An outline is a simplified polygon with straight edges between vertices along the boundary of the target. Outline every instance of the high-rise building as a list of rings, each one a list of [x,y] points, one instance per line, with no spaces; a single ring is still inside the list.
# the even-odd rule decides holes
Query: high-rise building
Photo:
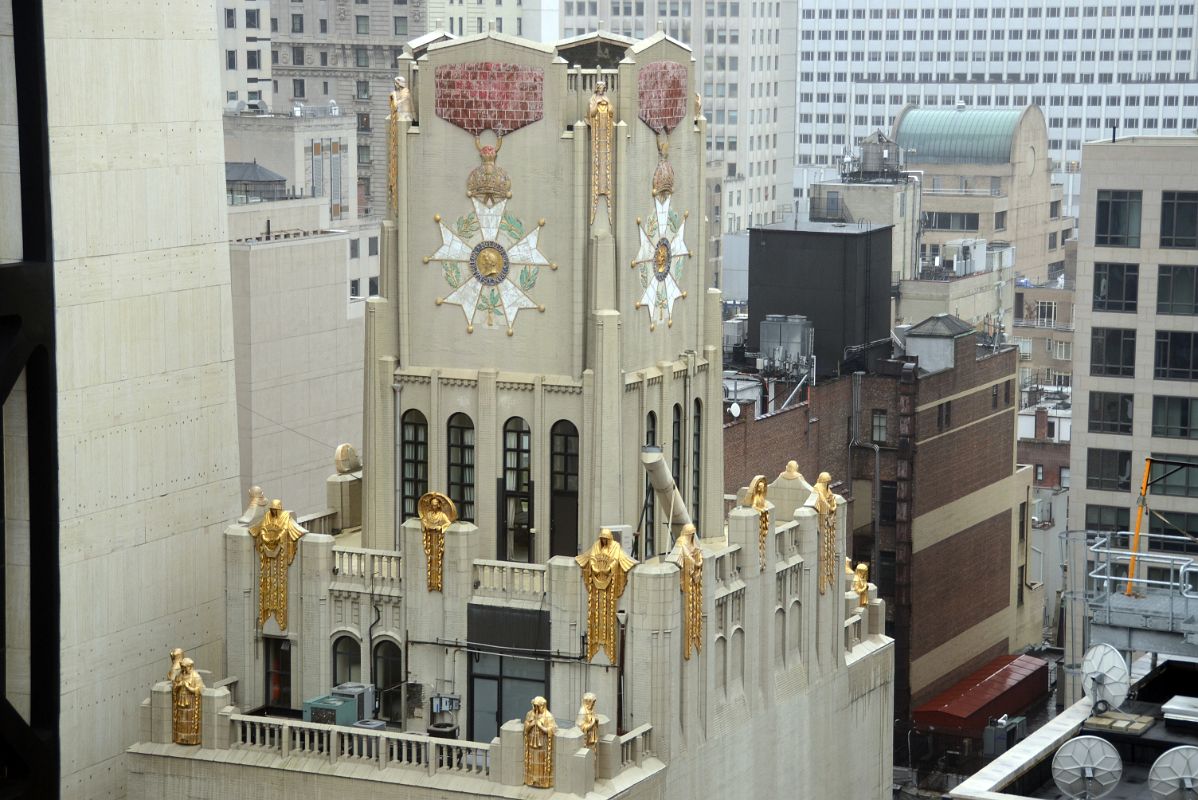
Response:
[[[1086,187],[1081,210],[1074,322],[1079,333],[1073,347],[1073,407],[1076,411],[1071,448],[1070,525],[1094,531],[1131,531],[1147,456],[1198,463],[1198,408],[1194,381],[1198,379],[1198,193],[1193,192],[1197,176],[1198,137],[1134,137],[1088,144],[1084,147],[1082,176]],[[1144,532],[1198,534],[1198,469],[1182,469],[1149,488],[1149,509],[1142,521]],[[1162,565],[1148,565],[1147,577],[1159,577]]]
[[[791,208],[793,133],[797,1],[755,2],[745,0],[565,0],[561,19],[564,37],[602,29],[629,36],[642,36],[657,29],[693,48],[697,63],[703,111],[708,120],[706,156],[712,167],[715,217],[710,220],[715,233],[741,231],[749,227],[781,221]]]
[[[356,188],[358,213],[363,216],[380,216],[387,204],[386,146],[387,117],[390,113],[388,97],[398,72],[397,63],[405,42],[432,29],[425,0],[359,0],[338,2],[335,9],[322,0],[272,0],[270,15],[272,73],[275,92],[274,109],[286,113],[290,108],[301,114],[304,107],[313,106],[355,118],[357,131],[358,184]]]
[[[217,38],[211,6],[162,4],[149,14],[145,5],[114,1],[100,14],[73,2],[6,2],[0,2],[0,147],[4,202],[0,223],[0,350],[4,565],[3,792],[26,797],[106,800],[125,796],[124,750],[138,734],[138,720],[127,709],[146,681],[162,675],[162,656],[173,646],[190,647],[201,661],[224,658],[224,578],[208,564],[221,550],[220,529],[239,504],[232,306],[223,186],[225,173]],[[131,86],[130,76],[152,77],[153,86]]]
[[[799,27],[795,184],[800,203],[809,184],[834,176],[838,159],[860,138],[878,129],[887,130],[904,103],[941,107],[964,103],[972,107],[1018,109],[1030,103],[1042,107],[1048,127],[1048,153],[1063,184],[1067,211],[1076,212],[1080,188],[1077,166],[1083,141],[1109,136],[1115,126],[1121,132],[1155,134],[1198,128],[1198,83],[1195,79],[1195,5],[1191,3],[1105,3],[1089,0],[1063,5],[1051,2],[996,4],[975,0],[952,0],[940,3],[844,3],[837,0],[802,0]]]
[[[270,0],[219,0],[216,4],[218,41],[224,102],[227,110],[265,110],[271,107],[274,97],[271,63]]]

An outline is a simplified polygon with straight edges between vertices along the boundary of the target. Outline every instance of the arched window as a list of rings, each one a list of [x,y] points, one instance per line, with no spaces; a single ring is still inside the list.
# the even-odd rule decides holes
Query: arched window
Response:
[[[335,639],[333,647],[333,682],[334,686],[349,682],[359,682],[361,673],[361,649],[359,644],[352,636],[344,635]]]
[[[419,499],[427,490],[427,479],[428,457],[427,445],[428,439],[427,421],[424,415],[419,411],[413,409],[404,413],[401,419],[401,448],[402,466],[401,487],[403,520],[418,517],[417,504]]]
[[[401,649],[394,641],[382,640],[374,647],[372,676],[379,704],[380,718],[392,720],[400,720],[402,713],[402,689],[404,678]]]
[[[674,404],[673,409],[671,452],[671,463],[673,479],[680,492],[685,491],[681,482],[682,470],[682,450],[683,446],[682,423],[682,408],[681,404]]]
[[[651,483],[647,475],[644,482],[644,509],[643,514],[644,524],[642,553],[637,555],[641,558],[648,558],[654,556],[655,524],[655,500]],[[657,446],[657,418],[655,413],[651,411],[646,414],[645,437],[645,444],[651,446]]]
[[[578,553],[579,434],[574,424],[567,420],[560,420],[551,428],[551,484],[550,507],[550,555],[561,555],[572,556]]]
[[[449,497],[457,506],[458,518],[464,521],[474,521],[474,503],[475,429],[470,417],[462,413],[456,413],[450,417],[447,427],[448,452],[447,456],[448,472],[447,488]]]
[[[530,551],[530,528],[532,524],[531,429],[523,418],[512,417],[504,425],[503,496],[502,508],[504,515],[502,529],[506,531],[506,551],[511,559],[531,561],[533,555]]]
[[[702,429],[702,403],[697,397],[694,401],[694,408],[692,424],[692,481],[691,494],[692,516],[696,524],[699,525],[701,504]]]

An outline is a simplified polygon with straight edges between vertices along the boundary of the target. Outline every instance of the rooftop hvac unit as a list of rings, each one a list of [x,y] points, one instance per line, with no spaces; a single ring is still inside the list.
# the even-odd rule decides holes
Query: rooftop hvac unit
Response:
[[[983,755],[987,757],[995,757],[1004,753],[1027,736],[1026,718],[1021,716],[1009,718],[1005,715],[997,720],[992,720],[983,731]]]
[[[361,720],[370,718],[374,716],[374,686],[366,684],[353,682],[341,684],[333,688],[332,697],[352,699],[356,704],[357,710],[355,720]]]
[[[354,699],[350,698],[327,695],[304,701],[303,706],[303,717],[304,721],[317,723],[350,726],[354,724],[359,718],[357,714],[357,704]]]

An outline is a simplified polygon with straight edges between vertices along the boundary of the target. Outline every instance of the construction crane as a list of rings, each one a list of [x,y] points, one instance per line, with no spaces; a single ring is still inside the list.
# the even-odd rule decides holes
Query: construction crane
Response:
[[[1148,491],[1151,486],[1164,480],[1168,477],[1183,469],[1198,467],[1198,463],[1170,459],[1154,458],[1150,456],[1145,458],[1145,465],[1140,492],[1138,497],[1135,526],[1133,537],[1130,547],[1130,559],[1128,569],[1128,578],[1124,593],[1128,597],[1134,596],[1133,585],[1143,516],[1146,508]],[[1159,465],[1169,468],[1155,477],[1151,477],[1152,465]]]

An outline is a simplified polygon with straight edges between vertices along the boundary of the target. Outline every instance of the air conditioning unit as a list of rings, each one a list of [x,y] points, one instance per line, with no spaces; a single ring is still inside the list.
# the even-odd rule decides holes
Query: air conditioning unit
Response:
[[[353,721],[368,719],[374,717],[374,686],[366,684],[353,682],[337,685],[332,692],[332,697],[349,699],[356,702],[356,715]]]
[[[303,721],[336,725],[351,726],[359,719],[356,700],[350,698],[327,695],[304,701],[303,706]]]

